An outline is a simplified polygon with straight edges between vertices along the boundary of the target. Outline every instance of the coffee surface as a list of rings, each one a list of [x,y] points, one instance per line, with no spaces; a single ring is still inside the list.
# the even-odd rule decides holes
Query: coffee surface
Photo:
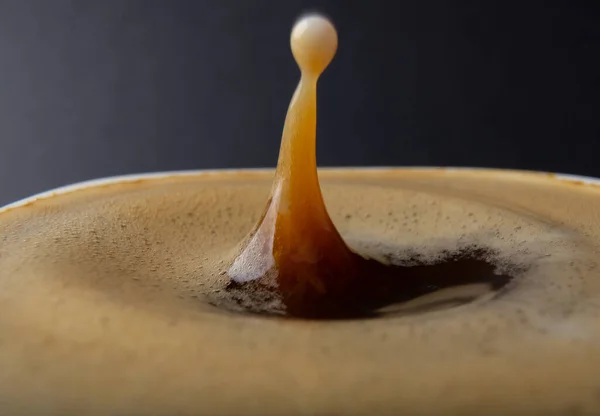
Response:
[[[289,42],[302,75],[286,117],[276,172],[222,172],[118,182],[57,195],[0,212],[0,411],[4,414],[168,415],[295,414],[597,414],[600,407],[600,379],[595,368],[599,353],[600,271],[597,262],[600,247],[599,192],[596,187],[561,181],[549,175],[476,170],[343,170],[323,172],[320,183],[316,167],[316,88],[318,78],[335,54],[338,36],[332,23],[322,16],[308,15],[296,22]]]
[[[517,271],[500,292],[478,284],[436,292],[388,307],[382,318],[321,321],[259,316],[231,308],[227,271],[240,251],[240,243],[262,215],[274,172],[250,172],[203,174],[104,185],[40,200],[0,213],[0,406],[8,414],[239,414],[482,414],[593,414],[600,410],[600,381],[594,364],[600,357],[600,270],[597,263],[600,246],[600,192],[596,187],[561,181],[549,175],[491,171],[402,170],[377,171],[359,170],[321,171],[323,195],[330,216],[345,241],[355,251],[390,263],[433,262],[450,253],[478,248],[495,254],[489,259],[499,274],[506,268]],[[451,299],[466,296],[470,302],[454,304]],[[451,302],[429,309],[441,299]]]

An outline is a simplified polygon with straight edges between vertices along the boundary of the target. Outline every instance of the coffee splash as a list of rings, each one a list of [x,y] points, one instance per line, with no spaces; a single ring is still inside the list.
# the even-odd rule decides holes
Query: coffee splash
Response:
[[[291,32],[291,47],[293,55],[301,71],[301,78],[290,104],[284,126],[278,164],[267,208],[228,272],[232,282],[228,288],[234,298],[248,310],[260,313],[274,313],[306,318],[334,319],[366,317],[376,315],[378,309],[447,287],[483,283],[495,288],[503,287],[512,277],[496,273],[494,266],[485,261],[493,256],[481,249],[447,255],[444,263],[411,267],[394,266],[363,257],[349,248],[332,222],[325,206],[318,179],[316,157],[316,93],[318,79],[334,57],[338,41],[336,30],[330,21],[318,15],[310,15],[299,20]]]

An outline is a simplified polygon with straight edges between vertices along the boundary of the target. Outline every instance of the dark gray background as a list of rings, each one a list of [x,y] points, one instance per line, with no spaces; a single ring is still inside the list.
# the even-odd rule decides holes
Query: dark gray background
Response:
[[[285,112],[299,75],[289,49],[289,31],[298,13],[312,8],[331,15],[340,32],[339,54],[320,82],[318,159],[321,165],[465,165],[548,170],[600,176],[600,2],[550,1],[404,1],[198,0],[79,0],[0,0],[0,204],[49,188],[94,177],[146,171],[201,168],[274,166]]]

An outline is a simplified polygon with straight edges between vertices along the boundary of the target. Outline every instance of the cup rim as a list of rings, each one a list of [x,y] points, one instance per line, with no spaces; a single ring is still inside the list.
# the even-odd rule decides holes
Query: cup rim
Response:
[[[74,183],[55,188],[32,195],[0,207],[0,214],[12,209],[28,205],[36,201],[84,189],[119,183],[135,182],[140,180],[161,179],[172,177],[205,176],[242,173],[265,173],[274,172],[274,168],[241,168],[237,169],[201,169],[166,171],[127,174],[103,177]],[[346,167],[320,167],[319,171],[335,173],[336,172],[358,171],[367,172],[390,172],[423,171],[431,170],[441,172],[447,172],[476,171],[506,175],[546,175],[556,180],[581,183],[591,185],[600,185],[600,178],[580,175],[530,170],[472,167],[413,166],[385,166],[375,167],[350,166]]]

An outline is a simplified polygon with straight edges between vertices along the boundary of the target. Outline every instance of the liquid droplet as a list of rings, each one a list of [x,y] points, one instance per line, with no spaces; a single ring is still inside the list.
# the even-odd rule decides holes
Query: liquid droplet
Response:
[[[337,34],[331,22],[317,14],[300,19],[291,33],[291,49],[303,75],[291,101],[286,118],[276,175],[267,209],[261,221],[246,246],[229,271],[229,275],[235,282],[246,282],[262,278],[274,280],[268,283],[281,291],[288,309],[300,308],[308,302],[327,293],[336,292],[356,275],[358,255],[350,251],[335,228],[327,212],[322,196],[318,180],[316,158],[316,90],[318,77],[332,60],[337,48]]]

